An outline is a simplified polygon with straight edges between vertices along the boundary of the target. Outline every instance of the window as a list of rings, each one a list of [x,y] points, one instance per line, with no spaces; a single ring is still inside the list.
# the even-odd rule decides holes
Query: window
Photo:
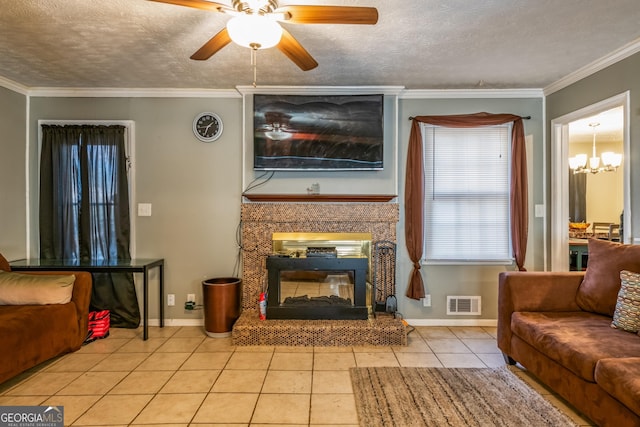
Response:
[[[40,123],[41,136],[40,158],[39,216],[40,258],[90,261],[130,259],[131,228],[129,210],[129,163],[127,153],[131,127],[124,124],[86,124],[60,123],[50,124]],[[106,273],[93,273],[93,289],[90,303],[92,310],[110,309],[110,325],[117,327],[136,328],[140,323],[140,312],[132,273]]]
[[[429,125],[422,125],[425,179],[424,234],[424,260],[430,262],[512,262],[509,220],[510,216],[509,183],[511,124],[502,125],[471,128],[452,128]]]
[[[42,124],[40,204],[40,230],[41,256],[56,259],[90,259],[97,260],[129,258],[130,229],[127,149],[127,128],[122,125]]]

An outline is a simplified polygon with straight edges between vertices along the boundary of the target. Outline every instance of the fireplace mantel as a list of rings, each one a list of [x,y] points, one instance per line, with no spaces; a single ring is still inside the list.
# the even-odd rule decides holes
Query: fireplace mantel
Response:
[[[250,194],[244,193],[243,196],[250,201],[255,202],[342,202],[365,203],[377,202],[384,203],[388,202],[397,197],[396,195],[358,194],[271,194]]]

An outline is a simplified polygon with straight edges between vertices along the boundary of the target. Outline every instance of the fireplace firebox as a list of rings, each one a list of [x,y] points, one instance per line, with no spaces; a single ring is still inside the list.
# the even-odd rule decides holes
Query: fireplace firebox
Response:
[[[266,315],[268,319],[367,319],[371,311],[371,288],[369,274],[371,236],[367,233],[274,233],[273,238],[274,254],[267,257],[266,261],[268,290]]]

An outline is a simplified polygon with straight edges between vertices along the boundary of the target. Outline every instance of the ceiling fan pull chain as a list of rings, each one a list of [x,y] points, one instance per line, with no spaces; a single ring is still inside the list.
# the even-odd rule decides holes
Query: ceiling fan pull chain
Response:
[[[252,46],[251,51],[251,64],[253,68],[253,87],[255,88],[257,84],[256,82],[257,80],[257,52],[258,48],[256,46]]]

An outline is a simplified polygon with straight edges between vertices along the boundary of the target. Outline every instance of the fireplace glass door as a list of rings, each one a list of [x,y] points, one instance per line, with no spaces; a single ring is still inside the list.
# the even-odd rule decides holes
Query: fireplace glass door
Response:
[[[353,273],[346,271],[312,271],[280,270],[280,297],[281,305],[286,306],[324,306],[339,305],[352,307],[354,304],[354,290]]]
[[[368,261],[365,257],[352,258],[310,257],[294,258],[275,255],[267,257],[266,264],[268,273],[267,318],[276,319],[367,319],[368,313],[367,295],[370,291],[367,284]]]

